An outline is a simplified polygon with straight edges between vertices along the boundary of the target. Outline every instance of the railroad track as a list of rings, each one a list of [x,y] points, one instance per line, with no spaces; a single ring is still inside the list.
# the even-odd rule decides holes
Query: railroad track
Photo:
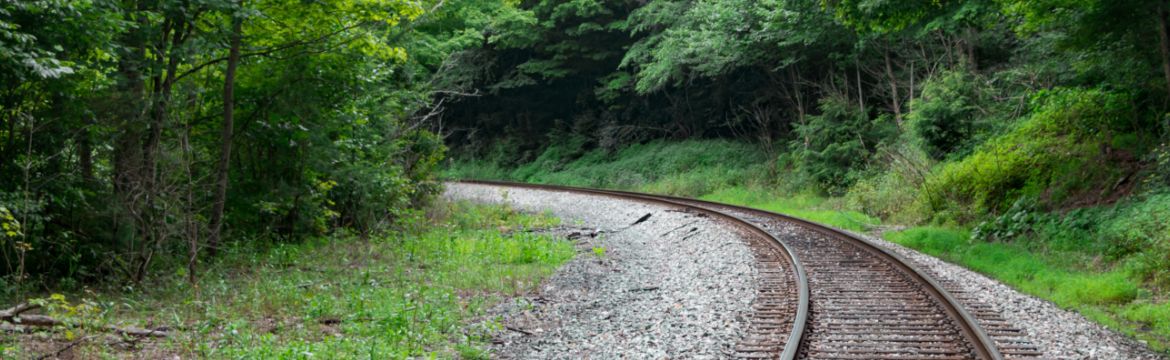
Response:
[[[758,263],[760,285],[747,332],[736,346],[736,357],[754,359],[1004,359],[1033,358],[1044,354],[1026,339],[1026,333],[1009,325],[991,305],[965,293],[958,284],[937,282],[931,274],[920,270],[899,255],[845,232],[794,217],[750,208],[683,198],[618,191],[487,181],[463,181],[476,184],[586,193],[654,203],[724,220],[742,232]]]

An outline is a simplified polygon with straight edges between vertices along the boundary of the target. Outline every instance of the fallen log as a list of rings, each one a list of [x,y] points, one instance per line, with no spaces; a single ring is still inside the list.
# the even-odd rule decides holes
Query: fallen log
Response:
[[[25,303],[20,303],[10,308],[0,311],[0,321],[11,322],[13,318],[19,315],[24,312],[36,309],[41,306],[33,304]]]
[[[84,329],[84,325],[73,323],[67,323],[49,316],[37,314],[30,314],[22,315],[22,313],[39,308],[39,305],[26,303],[22,303],[0,312],[0,321],[26,327],[34,326],[39,327],[50,327],[66,325],[73,325]],[[99,330],[110,332],[123,336],[142,337],[155,337],[162,338],[170,335],[165,331],[130,327],[118,327],[108,325],[99,327]]]

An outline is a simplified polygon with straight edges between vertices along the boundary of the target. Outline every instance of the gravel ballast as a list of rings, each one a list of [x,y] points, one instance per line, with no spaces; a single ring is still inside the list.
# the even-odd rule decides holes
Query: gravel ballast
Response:
[[[728,358],[748,324],[758,276],[751,251],[731,228],[714,221],[663,207],[593,195],[464,184],[448,184],[446,198],[496,203],[505,202],[518,209],[536,212],[548,211],[562,219],[563,224],[591,228],[597,238],[583,237],[579,241],[580,255],[553,275],[536,295],[501,305],[496,310],[507,330],[498,335],[493,357],[511,358]],[[997,308],[1008,322],[1028,333],[1027,338],[1040,347],[1046,359],[1167,359],[1143,344],[1045,300],[1026,295],[981,274],[870,235],[854,234],[902,255],[914,265],[943,281],[954,282],[968,293]],[[605,247],[605,256],[597,256],[590,250],[595,247]],[[638,225],[628,226],[646,214],[652,216]]]
[[[1027,331],[1030,339],[1044,350],[1046,359],[1166,359],[1166,357],[1131,338],[1089,320],[1077,313],[1060,308],[1051,302],[1021,293],[995,280],[978,273],[871,235],[852,233],[898,253],[911,261],[912,265],[925,270],[940,280],[951,280],[964,287],[966,291],[979,297],[999,310],[1012,325]]]
[[[708,218],[666,207],[604,197],[562,192],[450,183],[444,195],[447,199],[506,204],[523,211],[548,212],[562,219],[563,225],[589,229],[576,238],[579,254],[547,280],[536,294],[504,303],[492,310],[506,329],[496,334],[492,355],[497,358],[554,359],[607,358],[727,358],[734,354],[734,346],[746,330],[756,292],[757,271],[752,252],[734,228]]]

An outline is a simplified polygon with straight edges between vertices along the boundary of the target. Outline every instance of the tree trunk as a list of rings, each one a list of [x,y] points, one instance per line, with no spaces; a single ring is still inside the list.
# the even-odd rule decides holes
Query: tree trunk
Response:
[[[855,65],[856,63],[855,71],[857,83],[856,82],[858,92],[859,110],[863,115],[867,117],[865,108],[864,99],[864,92],[862,88],[862,83],[860,71],[861,69],[860,65],[859,56],[855,58]]]
[[[126,210],[135,211],[134,201],[131,193],[137,186],[141,152],[140,142],[142,135],[140,129],[142,99],[145,95],[145,83],[142,70],[145,66],[146,37],[145,32],[150,26],[144,14],[137,17],[137,26],[124,35],[126,50],[119,62],[119,71],[125,79],[124,83],[120,84],[119,93],[123,94],[120,113],[116,115],[122,119],[114,150],[113,159],[114,166],[113,177],[114,192]],[[136,8],[139,13],[145,13],[147,8],[139,3]]]
[[[90,134],[90,129],[93,122],[92,117],[87,116],[83,127],[78,133],[77,138],[78,148],[77,146],[79,167],[80,174],[82,178],[87,186],[92,185],[94,180],[93,175],[92,142]]]
[[[1170,17],[1170,1],[1162,1],[1159,5],[1157,13],[1158,21],[1158,31],[1160,38],[1160,51],[1162,59],[1162,67],[1166,80],[1167,96],[1170,97],[1170,28],[1168,28],[1168,17]]]
[[[891,61],[889,54],[889,48],[883,51],[885,70],[891,93],[891,103],[895,116],[895,120],[896,124],[899,129],[903,128],[903,115],[901,107],[901,101],[898,90],[897,80],[893,72]]]
[[[968,70],[973,73],[977,72],[979,68],[976,53],[976,48],[978,40],[978,31],[973,27],[968,27],[965,31],[963,44],[966,57],[969,68]]]
[[[213,257],[217,253],[220,241],[226,197],[226,193],[229,181],[229,172],[234,126],[234,82],[240,55],[243,16],[239,11],[242,2],[236,1],[237,10],[232,17],[232,24],[231,45],[225,75],[223,95],[224,99],[223,120],[221,134],[221,151],[216,175],[217,179],[212,213],[210,221],[210,231],[208,241],[209,252]]]
[[[908,87],[909,94],[907,102],[907,113],[911,113],[913,110],[913,102],[915,94],[915,65],[914,61],[910,61],[910,68],[909,89]]]

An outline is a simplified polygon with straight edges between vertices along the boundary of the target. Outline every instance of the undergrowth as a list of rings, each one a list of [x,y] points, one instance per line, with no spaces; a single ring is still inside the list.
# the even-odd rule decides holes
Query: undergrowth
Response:
[[[1170,306],[1154,292],[1142,286],[1142,280],[1125,266],[1112,266],[1098,258],[1082,251],[1057,249],[1044,243],[1032,240],[1009,243],[992,243],[972,241],[969,230],[941,227],[920,227],[885,235],[888,240],[958,264],[995,278],[1025,293],[1049,300],[1063,308],[1075,310],[1089,318],[1146,341],[1156,349],[1166,350],[1170,343]]]
[[[843,210],[828,199],[814,194],[806,193],[798,193],[786,195],[760,188],[736,187],[734,188],[721,189],[701,197],[701,199],[718,202],[744,206],[780,213],[824,224],[843,229],[858,231],[865,231],[880,223],[879,219],[854,211]]]
[[[429,210],[426,221],[420,213],[399,233],[364,240],[349,236],[324,237],[299,244],[272,245],[266,248],[234,248],[201,275],[197,289],[192,289],[182,273],[156,279],[140,289],[113,289],[57,295],[76,303],[96,304],[98,322],[149,323],[172,325],[174,335],[155,349],[145,349],[135,356],[151,357],[248,358],[378,358],[451,357],[484,358],[485,335],[497,327],[491,319],[468,326],[469,320],[482,315],[485,308],[501,299],[529,291],[575,254],[572,245],[567,241],[522,230],[556,225],[556,218],[521,214],[503,206],[486,206],[463,203],[440,203]],[[13,335],[0,335],[4,358],[24,353],[31,357],[47,351],[34,341]],[[82,357],[121,357],[127,355],[94,341],[76,347]]]
[[[689,140],[677,142],[658,141],[645,144],[635,144],[611,154],[601,149],[590,150],[566,149],[564,145],[552,145],[533,161],[513,168],[502,165],[502,160],[458,161],[448,168],[445,174],[448,178],[510,180],[526,182],[588,187],[638,190],[684,196],[699,196],[721,189],[749,184],[767,179],[767,160],[754,145],[726,140]]]

